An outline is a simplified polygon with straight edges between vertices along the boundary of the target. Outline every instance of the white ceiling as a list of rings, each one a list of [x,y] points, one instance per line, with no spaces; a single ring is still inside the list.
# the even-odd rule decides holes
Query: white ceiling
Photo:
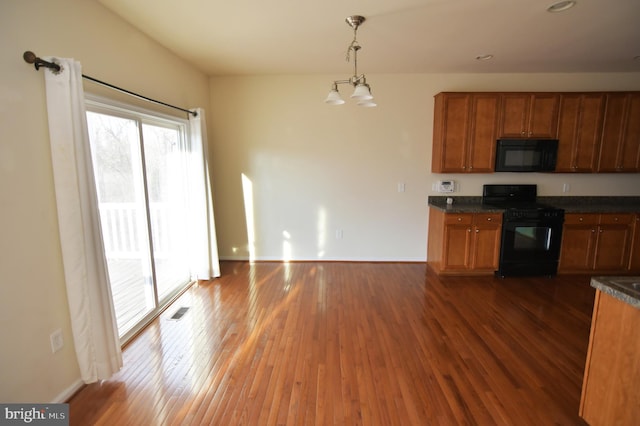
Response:
[[[160,43],[209,75],[282,74],[335,73],[350,75],[353,69],[345,60],[347,48],[353,37],[353,30],[344,22],[347,15],[364,15],[367,20],[358,30],[358,40],[362,48],[358,56],[359,72],[375,73],[590,72],[640,72],[640,42],[640,0],[577,0],[577,5],[568,11],[552,14],[545,10],[555,0],[240,0],[97,0],[102,4]],[[476,55],[494,54],[492,61],[477,61]]]

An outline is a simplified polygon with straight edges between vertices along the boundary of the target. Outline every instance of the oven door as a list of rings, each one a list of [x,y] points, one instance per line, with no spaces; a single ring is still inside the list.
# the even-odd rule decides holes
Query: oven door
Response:
[[[561,245],[562,227],[562,220],[554,219],[530,220],[514,219],[503,222],[500,262],[498,274],[502,276],[517,275],[546,275],[551,276],[556,274]]]

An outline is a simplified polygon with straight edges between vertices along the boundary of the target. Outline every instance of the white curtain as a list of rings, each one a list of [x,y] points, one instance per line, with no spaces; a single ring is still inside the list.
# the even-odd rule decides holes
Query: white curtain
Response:
[[[82,379],[86,384],[108,378],[122,367],[122,358],[100,227],[98,204],[90,151],[80,64],[72,59],[56,59],[63,69],[58,73],[45,69],[46,92],[51,149],[59,228],[65,278],[75,348]]]
[[[192,213],[191,224],[191,239],[194,243],[193,247],[194,251],[192,257],[194,261],[192,268],[196,274],[195,278],[205,280],[220,276],[220,270],[214,218],[210,175],[209,170],[205,113],[204,109],[196,108],[197,117],[189,116],[192,160],[190,169],[192,173],[191,182],[195,192],[190,209]]]

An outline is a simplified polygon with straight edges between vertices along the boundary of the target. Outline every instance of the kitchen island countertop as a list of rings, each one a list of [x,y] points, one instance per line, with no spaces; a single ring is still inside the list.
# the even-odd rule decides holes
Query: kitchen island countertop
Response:
[[[640,276],[599,276],[591,278],[591,286],[621,301],[640,309]]]

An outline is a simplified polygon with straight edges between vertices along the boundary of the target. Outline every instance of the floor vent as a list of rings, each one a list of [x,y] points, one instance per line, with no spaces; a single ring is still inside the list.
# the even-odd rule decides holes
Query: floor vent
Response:
[[[174,320],[178,320],[182,318],[187,311],[188,311],[189,307],[181,307],[172,315],[170,319]]]

